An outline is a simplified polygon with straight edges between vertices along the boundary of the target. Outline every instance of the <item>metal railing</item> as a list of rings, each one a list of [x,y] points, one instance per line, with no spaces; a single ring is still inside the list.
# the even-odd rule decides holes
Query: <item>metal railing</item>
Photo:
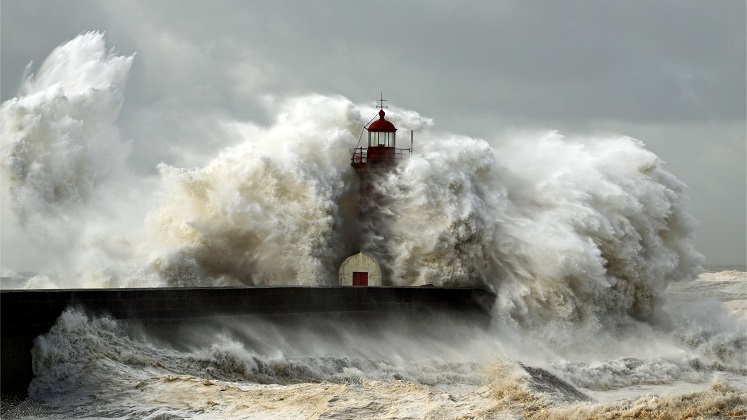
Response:
[[[361,147],[352,149],[351,163],[355,166],[365,165],[369,163],[374,164],[394,164],[409,156],[411,153],[411,149],[400,149],[384,147],[374,147],[368,148]]]

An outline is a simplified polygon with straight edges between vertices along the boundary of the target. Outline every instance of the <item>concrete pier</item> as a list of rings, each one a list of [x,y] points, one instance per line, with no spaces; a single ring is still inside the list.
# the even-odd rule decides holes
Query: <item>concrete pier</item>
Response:
[[[427,313],[435,311],[485,324],[489,323],[489,314],[496,296],[487,290],[466,288],[404,287],[255,287],[251,288],[171,288],[115,289],[33,290],[1,290],[0,295],[2,360],[0,366],[2,381],[0,388],[4,398],[10,395],[24,397],[33,375],[31,364],[31,350],[34,338],[47,332],[64,310],[70,306],[80,307],[91,314],[106,314],[116,319],[135,320],[146,325],[161,325],[191,319],[221,316],[256,315],[274,316],[278,315],[339,314],[364,316],[379,313]]]

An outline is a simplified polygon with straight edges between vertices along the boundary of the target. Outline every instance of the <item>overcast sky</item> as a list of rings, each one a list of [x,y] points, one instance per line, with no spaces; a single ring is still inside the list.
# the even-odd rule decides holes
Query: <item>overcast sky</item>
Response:
[[[154,173],[157,162],[189,165],[196,157],[173,155],[173,144],[200,138],[190,149],[197,155],[214,156],[223,145],[211,132],[210,120],[222,116],[265,124],[273,117],[266,104],[278,98],[315,93],[344,96],[357,103],[372,103],[382,90],[391,103],[433,119],[438,129],[498,142],[513,131],[555,129],[567,134],[618,133],[638,138],[667,163],[665,167],[690,187],[691,211],[701,223],[696,245],[710,264],[745,264],[747,235],[746,56],[746,1],[487,1],[483,2],[449,1],[370,2],[336,1],[59,1],[3,0],[0,4],[1,100],[15,97],[25,68],[32,60],[37,67],[54,48],[84,31],[105,31],[107,45],[124,55],[136,54],[119,121],[124,138],[133,141],[132,166],[144,173]]]

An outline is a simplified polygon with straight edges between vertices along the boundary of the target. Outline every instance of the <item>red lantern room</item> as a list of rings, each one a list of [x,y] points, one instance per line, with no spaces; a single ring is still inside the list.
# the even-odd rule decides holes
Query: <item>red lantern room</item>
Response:
[[[378,114],[380,118],[368,126],[368,143],[367,154],[368,162],[372,164],[385,163],[393,163],[395,158],[396,129],[394,125],[385,119],[385,113],[382,108]]]
[[[369,124],[366,128],[368,135],[368,142],[367,147],[359,147],[354,149],[352,159],[352,165],[359,174],[371,172],[377,172],[393,166],[396,162],[404,156],[404,152],[410,153],[412,149],[396,149],[396,134],[397,128],[389,121],[385,119],[385,114],[383,102],[387,101],[381,97],[379,106],[378,119]]]

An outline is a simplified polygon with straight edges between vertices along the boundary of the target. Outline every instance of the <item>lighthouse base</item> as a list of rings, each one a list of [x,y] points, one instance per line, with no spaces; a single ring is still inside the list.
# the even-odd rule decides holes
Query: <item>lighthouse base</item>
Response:
[[[362,252],[360,252],[349,257],[341,264],[339,272],[339,286],[382,286],[382,273],[379,263],[371,256]]]

